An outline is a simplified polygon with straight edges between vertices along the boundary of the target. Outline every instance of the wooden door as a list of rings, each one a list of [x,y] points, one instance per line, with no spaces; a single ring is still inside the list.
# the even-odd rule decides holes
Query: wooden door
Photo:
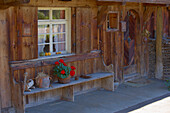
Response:
[[[137,18],[135,14],[135,13],[132,12],[134,11],[128,11],[127,14],[126,18],[125,16],[126,26],[126,32],[124,34],[124,69],[123,74],[126,75],[132,74],[137,72],[137,68],[136,57],[135,52],[136,54],[136,38],[138,34],[137,33],[137,27],[138,23],[137,22]]]

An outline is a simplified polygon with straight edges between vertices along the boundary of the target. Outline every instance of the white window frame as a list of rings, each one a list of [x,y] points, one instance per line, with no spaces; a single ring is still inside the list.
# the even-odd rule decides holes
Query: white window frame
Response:
[[[71,8],[46,8],[40,7],[42,8],[38,8],[38,10],[49,10],[49,19],[47,20],[38,20],[38,25],[45,25],[49,24],[50,26],[50,30],[49,37],[50,35],[49,41],[50,51],[49,51],[52,55],[56,55],[55,51],[54,53],[53,50],[53,46],[54,42],[52,40],[53,34],[62,34],[60,33],[52,33],[52,25],[55,24],[65,24],[65,44],[66,48],[65,46],[66,51],[62,51],[62,55],[63,54],[71,53]],[[52,19],[52,10],[65,10],[65,19]],[[41,45],[45,45],[46,43],[39,44],[38,42],[38,46]],[[38,34],[40,33],[37,34],[40,35],[44,33],[42,33]],[[43,34],[47,34],[49,33],[45,33]]]

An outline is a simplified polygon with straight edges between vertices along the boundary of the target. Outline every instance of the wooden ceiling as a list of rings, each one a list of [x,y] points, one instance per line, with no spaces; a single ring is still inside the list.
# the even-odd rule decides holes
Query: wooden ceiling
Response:
[[[110,1],[115,2],[133,2],[142,3],[146,3],[159,4],[170,4],[170,0],[97,0],[97,1],[110,2],[108,1],[112,2]]]

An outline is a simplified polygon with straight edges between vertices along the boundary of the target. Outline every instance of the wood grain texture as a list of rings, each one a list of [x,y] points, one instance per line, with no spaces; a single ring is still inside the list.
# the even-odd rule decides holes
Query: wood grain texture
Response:
[[[18,27],[17,31],[18,45],[18,56],[19,58],[17,59],[21,60],[34,59],[38,57],[38,51],[37,53],[38,47],[38,37],[37,39],[38,35],[37,36],[38,32],[38,29],[37,31],[38,26],[37,21],[38,23],[37,10],[38,10],[35,6],[34,8],[28,7],[17,7],[17,29]],[[23,26],[27,25],[28,26],[30,30],[30,34],[32,34],[29,36],[25,36],[24,34],[24,30],[29,29]],[[33,18],[28,18],[28,17],[32,17]]]
[[[62,89],[62,95],[61,99],[66,101],[70,101],[74,102],[74,90],[73,86],[68,86],[70,87],[66,87]]]
[[[60,58],[52,58],[50,59],[39,59],[33,60],[23,61],[19,61],[11,62],[11,66],[12,70],[17,70],[29,68],[33,67],[37,67],[50,65],[54,65],[57,60],[62,59]],[[100,51],[95,51],[97,52],[93,52],[86,54],[72,55],[64,58],[62,57],[63,58],[65,62],[71,62],[83,60],[87,59],[96,58],[100,57]]]
[[[101,80],[102,84],[102,88],[106,89],[104,90],[114,91],[114,80],[113,75],[112,77],[108,77]]]
[[[92,7],[91,10],[91,14],[92,12],[91,17],[91,50],[97,50],[98,48],[98,43],[97,30],[97,16],[98,8],[96,7]]]
[[[16,112],[19,113],[24,113],[25,111],[24,101],[23,94],[23,84],[16,84],[13,80],[12,85],[12,103],[15,108]]]
[[[0,95],[0,113],[1,113],[2,105],[1,93]],[[0,89],[1,91],[1,87]]]
[[[8,17],[8,10],[0,10],[0,28],[1,26],[0,33],[0,64],[1,62],[0,68],[1,72],[0,79],[0,88],[1,86],[0,90],[1,102],[2,103],[1,106],[3,108],[11,107],[11,93],[10,80],[9,65],[8,61],[9,63],[9,32],[8,27],[9,23],[7,22],[9,22]]]
[[[30,0],[29,4],[24,4],[27,6],[34,6],[38,7],[36,6],[41,7],[50,7],[48,6],[55,7],[89,7],[96,6],[96,0],[78,0],[66,1],[52,0],[40,0],[34,1],[36,0]]]
[[[76,54],[85,53],[87,53],[91,51],[91,30],[90,32],[91,26],[91,8],[77,8],[76,13]]]
[[[110,1],[115,2],[130,2],[143,3],[148,3],[161,4],[169,4],[170,2],[169,0],[96,0],[99,1],[109,2],[107,1],[112,2]]]
[[[71,53],[76,53],[76,8],[72,8],[71,11]]]
[[[163,69],[162,54],[162,38],[163,24],[163,22],[162,9],[163,8],[159,7],[157,9],[157,16],[156,31],[157,31],[156,34],[157,38],[156,39],[156,68],[155,72],[156,70],[155,74],[156,78],[161,79],[163,76]]]

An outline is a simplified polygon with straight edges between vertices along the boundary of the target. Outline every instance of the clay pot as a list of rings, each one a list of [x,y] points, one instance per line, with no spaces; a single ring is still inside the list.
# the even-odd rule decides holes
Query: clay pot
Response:
[[[42,77],[38,78],[37,83],[37,84],[39,88],[49,88],[50,84],[50,77],[48,76],[44,77]]]
[[[58,76],[58,82],[64,84],[71,82],[70,81],[71,76],[69,75],[68,77],[63,79],[64,78],[59,78]]]

